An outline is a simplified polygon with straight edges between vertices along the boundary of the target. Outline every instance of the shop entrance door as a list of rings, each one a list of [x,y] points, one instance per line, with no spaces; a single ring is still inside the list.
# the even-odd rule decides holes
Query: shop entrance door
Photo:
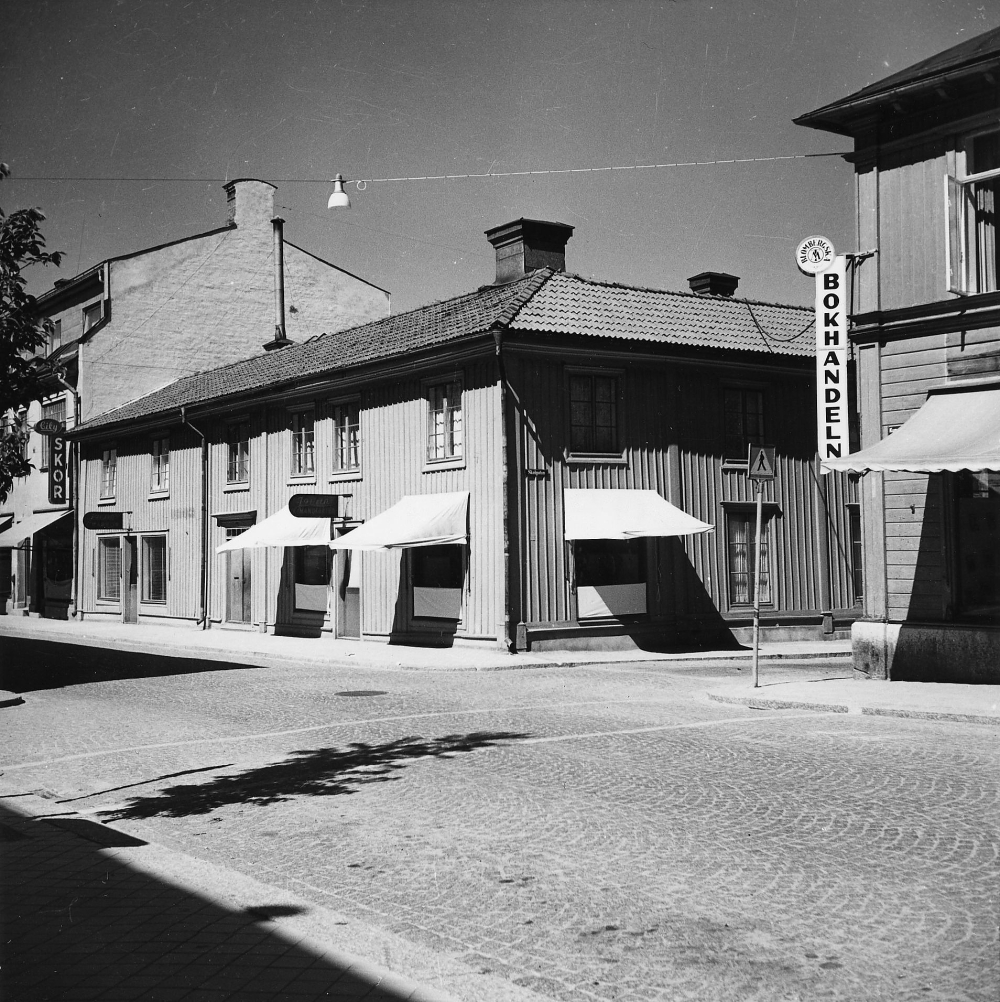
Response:
[[[122,554],[123,612],[123,623],[137,624],[137,607],[138,603],[137,586],[138,574],[137,539],[133,536],[125,536]]]
[[[339,550],[336,554],[336,636],[353,639],[361,639],[360,615],[361,557],[361,551]],[[338,535],[342,535],[356,526],[339,529]]]
[[[252,623],[251,600],[251,568],[252,550],[248,549],[228,550],[227,557],[228,564],[227,583],[226,622],[238,624],[248,624]],[[226,533],[227,540],[247,531],[245,526],[227,528]]]

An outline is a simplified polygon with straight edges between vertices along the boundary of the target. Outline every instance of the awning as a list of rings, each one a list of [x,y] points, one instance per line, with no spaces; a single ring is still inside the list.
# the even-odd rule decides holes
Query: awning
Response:
[[[330,541],[330,518],[302,518],[292,515],[287,505],[273,515],[217,547],[216,553],[240,549],[257,549],[269,547],[325,546]]]
[[[992,386],[984,389],[970,390],[949,389],[931,392],[919,410],[893,433],[874,445],[844,458],[822,461],[824,469],[855,472],[874,471],[901,471],[920,472],[1000,470],[1000,387]]]
[[[606,489],[565,489],[564,493],[565,509],[565,539],[626,539],[648,536],[677,536],[695,534],[713,530],[714,526],[696,519],[670,503],[652,490]]]
[[[0,548],[15,548],[20,546],[23,541],[58,521],[72,514],[72,511],[62,510],[31,515],[23,519],[0,534]]]
[[[469,492],[456,492],[405,496],[399,502],[362,525],[331,542],[332,549],[373,550],[465,543],[468,539],[468,512]]]

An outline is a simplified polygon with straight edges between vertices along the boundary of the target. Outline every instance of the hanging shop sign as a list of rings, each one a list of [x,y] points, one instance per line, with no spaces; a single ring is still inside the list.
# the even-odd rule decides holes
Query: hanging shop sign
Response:
[[[55,433],[50,433],[47,440],[48,460],[48,499],[50,504],[64,504],[70,501],[70,469],[68,461],[68,443],[62,431]]]
[[[289,512],[294,516],[304,518],[337,518],[340,495],[316,494],[296,494],[291,497],[288,504]]]
[[[65,431],[65,426],[64,422],[50,418],[44,418],[37,421],[33,427],[38,434],[47,436],[59,434]]]
[[[815,275],[826,270],[832,265],[835,257],[835,251],[832,242],[822,236],[817,235],[808,237],[799,244],[795,253],[796,264],[801,272],[808,275]]]
[[[818,451],[821,461],[843,457],[849,453],[847,364],[848,358],[848,309],[846,267],[846,256],[836,256],[825,271],[816,274],[817,402]],[[824,473],[829,471],[820,466]]]
[[[124,513],[111,511],[92,511],[84,513],[83,520],[84,528],[94,530],[122,530],[124,522]]]

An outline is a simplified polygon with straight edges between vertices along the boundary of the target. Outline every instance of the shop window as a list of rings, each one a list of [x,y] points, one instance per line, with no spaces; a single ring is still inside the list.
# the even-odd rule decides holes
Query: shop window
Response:
[[[103,450],[101,464],[101,483],[100,498],[115,498],[117,481],[117,456],[115,447]]]
[[[644,615],[647,611],[646,540],[637,538],[626,540],[594,539],[590,540],[577,540],[574,545],[577,615],[581,619]]]
[[[42,405],[42,418],[65,423],[66,411],[65,398]],[[42,446],[42,460],[39,468],[43,471],[48,469],[50,458],[51,442],[49,436],[44,436]]]
[[[121,575],[122,569],[121,546],[121,538],[117,536],[99,538],[98,543],[98,596],[99,600],[119,602],[121,596]]]
[[[731,462],[747,462],[749,445],[764,445],[764,392],[759,389],[732,387],[726,387],[723,392],[724,396],[724,458]]]
[[[431,461],[462,458],[463,453],[463,432],[462,385],[458,380],[428,387],[428,426],[427,459]]]
[[[997,244],[997,227],[996,214],[1000,184],[1000,130],[995,129],[968,137],[957,155],[958,176],[948,178],[948,267],[950,291],[966,294],[998,291]]]
[[[167,590],[167,555],[165,535],[142,537],[142,602],[148,603],[166,604]]]
[[[731,607],[750,606],[754,605],[754,596],[756,541],[755,535],[756,515],[753,511],[727,513],[727,560],[729,584],[729,603]],[[769,519],[765,518],[762,523],[761,550],[760,605],[772,604],[770,562]]]
[[[850,567],[852,590],[852,600],[855,607],[862,606],[864,597],[864,573],[861,528],[861,514],[859,504],[854,503],[847,505],[850,554]]]
[[[86,333],[98,323],[102,315],[102,304],[98,302],[88,306],[83,309],[83,332]]]
[[[250,425],[249,421],[231,422],[227,427],[227,483],[249,483],[249,453]]]
[[[450,620],[459,621],[462,614],[462,600],[465,576],[465,546],[448,544],[435,546],[417,547],[410,550],[413,609],[413,618]]]
[[[333,427],[334,433],[333,466],[334,472],[344,472],[355,471],[360,468],[360,404],[356,401],[336,404],[333,409]]]
[[[570,440],[570,452],[577,454],[614,454],[620,452],[618,429],[618,380],[617,376],[582,373],[574,373],[569,375]]]
[[[295,607],[296,611],[327,612],[328,592],[331,569],[331,550],[326,546],[305,546],[293,548],[295,572]]]
[[[955,475],[955,506],[956,524],[955,543],[957,572],[956,615],[963,619],[992,623],[1000,622],[1000,472],[966,472]]]
[[[169,487],[169,437],[153,439],[151,449],[151,471],[150,492],[166,492]]]
[[[315,475],[314,411],[310,410],[292,412],[291,419],[291,465],[290,472],[292,477],[311,477]]]

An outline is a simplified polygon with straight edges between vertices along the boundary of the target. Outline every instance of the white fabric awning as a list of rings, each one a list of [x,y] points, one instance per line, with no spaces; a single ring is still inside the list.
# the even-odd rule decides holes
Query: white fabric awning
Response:
[[[696,519],[670,503],[652,490],[606,489],[565,489],[564,493],[565,509],[565,539],[626,539],[649,536],[677,536],[695,534],[713,530],[714,526]]]
[[[70,511],[63,510],[30,515],[10,527],[0,534],[0,548],[18,548],[24,540],[61,519],[70,515]]]
[[[468,512],[469,492],[446,493],[404,496],[399,502],[362,525],[331,542],[331,549],[374,550],[465,543],[468,539]]]
[[[303,518],[292,515],[287,505],[279,511],[217,547],[216,553],[240,549],[256,549],[270,547],[289,547],[325,545],[330,542],[330,518]]]
[[[899,471],[922,472],[1000,470],[1000,386],[985,389],[932,391],[920,409],[893,433],[874,445],[844,458],[822,461],[824,469],[855,472],[876,471]]]

